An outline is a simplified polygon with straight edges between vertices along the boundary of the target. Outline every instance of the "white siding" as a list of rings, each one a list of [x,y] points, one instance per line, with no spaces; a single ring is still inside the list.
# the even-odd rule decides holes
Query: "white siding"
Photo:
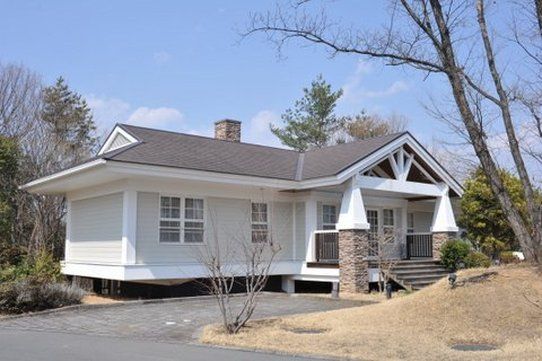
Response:
[[[296,259],[300,260],[304,260],[306,258],[305,235],[306,230],[305,217],[305,202],[299,202],[295,204],[295,217],[296,223],[295,227],[296,233],[295,243],[296,251]]]
[[[123,135],[119,133],[119,134],[116,135],[113,141],[109,147],[108,146],[108,150],[112,149],[116,149],[121,147],[130,143],[130,141]]]
[[[206,245],[159,244],[159,193],[138,192],[137,232],[136,251],[136,262],[140,264],[169,263],[189,263],[198,262]],[[210,197],[206,199],[206,210],[205,237],[207,244],[213,244],[217,240],[223,246],[222,250],[226,250],[230,247],[235,247],[235,243],[250,241],[251,237],[251,226],[250,219],[251,215],[250,200]],[[292,215],[292,204],[287,202],[276,202],[271,205],[270,219],[274,240],[281,244],[282,250],[277,259],[291,259],[293,250],[292,236],[293,232]]]
[[[123,203],[122,193],[116,193],[114,194],[75,201],[71,201],[71,237],[67,254],[69,256],[68,261],[76,261],[106,263],[120,263],[121,259],[122,225],[122,211]]]
[[[293,220],[292,203],[286,202],[275,202],[271,205],[272,209],[271,229],[273,236],[273,241],[279,243],[281,247],[281,251],[277,256],[278,259],[285,260],[289,260],[293,259]]]
[[[417,212],[413,212],[414,216],[414,232],[430,232],[432,221],[432,219],[433,213],[429,212],[423,212],[415,211]]]

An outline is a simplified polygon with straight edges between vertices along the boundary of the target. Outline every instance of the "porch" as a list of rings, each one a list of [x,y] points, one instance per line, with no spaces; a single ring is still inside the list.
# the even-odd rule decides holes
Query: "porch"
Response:
[[[403,260],[433,259],[433,236],[431,232],[414,232],[408,233],[404,236],[397,235],[391,245],[396,247],[398,251],[393,258]],[[335,230],[319,230],[314,232],[314,262],[307,262],[308,267],[339,268],[339,231]],[[389,244],[383,245],[379,243],[377,238],[370,238],[368,242],[369,246],[368,253],[368,260],[377,260],[383,253],[382,248],[386,247],[391,248]]]

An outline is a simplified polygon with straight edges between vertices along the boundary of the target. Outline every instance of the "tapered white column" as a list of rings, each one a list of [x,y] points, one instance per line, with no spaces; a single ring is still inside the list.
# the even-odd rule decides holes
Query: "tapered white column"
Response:
[[[343,194],[338,222],[336,225],[336,230],[346,230],[361,229],[366,230],[370,228],[370,226],[367,220],[365,208],[363,202],[362,195],[357,180],[357,175],[348,181],[347,187]]]
[[[438,197],[436,201],[435,206],[432,223],[431,232],[435,233],[440,232],[457,232],[458,228],[456,224],[452,206],[448,193],[450,188],[446,185],[439,185],[442,189],[442,195]]]

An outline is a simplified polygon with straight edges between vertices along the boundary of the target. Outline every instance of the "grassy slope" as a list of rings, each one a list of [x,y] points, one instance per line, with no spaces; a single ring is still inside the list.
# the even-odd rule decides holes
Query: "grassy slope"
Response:
[[[256,321],[238,335],[232,336],[225,335],[215,326],[206,327],[202,337],[203,342],[240,347],[255,348],[298,354],[312,354],[369,360],[393,359],[430,360],[440,359],[451,360],[508,360],[512,359],[537,360],[542,359],[542,309],[531,304],[527,299],[542,305],[542,276],[536,269],[524,267],[496,268],[498,274],[483,282],[450,289],[445,280],[414,294],[369,306],[269,320]],[[490,343],[498,346],[499,350],[483,352],[468,352],[451,350],[449,345],[457,342],[472,343]],[[326,330],[321,334],[301,334],[290,331],[297,328]],[[484,270],[471,270],[460,273],[459,280],[488,271]]]

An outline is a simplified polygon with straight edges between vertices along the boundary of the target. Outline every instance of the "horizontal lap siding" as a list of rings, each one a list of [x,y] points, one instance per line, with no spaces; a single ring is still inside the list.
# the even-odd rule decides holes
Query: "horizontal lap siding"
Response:
[[[120,263],[121,259],[122,227],[122,221],[123,203],[122,192],[109,195],[81,200],[71,202],[71,237],[67,254],[68,256],[68,261],[76,261],[106,263]]]
[[[300,260],[304,260],[306,257],[306,240],[305,231],[306,233],[305,226],[305,202],[299,202],[295,204],[295,223],[296,221],[295,230],[295,235],[296,233],[295,241],[296,255],[296,259]]]
[[[422,212],[416,211],[418,212],[413,212],[414,216],[414,232],[430,232],[431,224],[432,226],[432,221],[433,213],[429,212]]]
[[[273,237],[273,241],[279,243],[281,248],[280,252],[277,256],[277,259],[286,260],[293,260],[293,212],[292,203],[288,202],[274,202],[272,205],[272,213],[271,226]]]
[[[160,263],[191,263],[198,262],[202,257],[202,253],[210,246],[202,245],[172,245],[159,243],[159,193],[138,192],[138,199],[136,255],[137,263],[141,264]],[[205,239],[208,245],[213,245],[217,240],[222,246],[221,251],[232,252],[239,249],[237,243],[251,241],[251,225],[250,221],[251,213],[250,200],[209,197],[206,201]],[[293,231],[292,210],[292,204],[287,202],[276,202],[271,205],[270,219],[274,239],[281,244],[282,250],[278,258],[285,259],[291,259],[293,243],[292,238]]]

